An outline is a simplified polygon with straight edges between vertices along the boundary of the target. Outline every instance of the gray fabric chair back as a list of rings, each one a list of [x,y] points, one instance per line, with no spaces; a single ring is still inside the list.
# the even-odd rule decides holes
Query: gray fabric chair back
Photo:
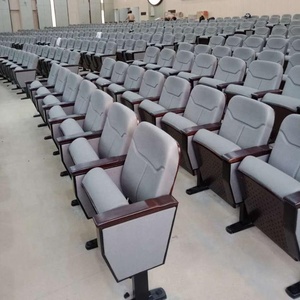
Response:
[[[64,49],[63,51],[63,49],[58,47],[56,50],[53,60],[58,61],[60,61],[62,57]]]
[[[76,98],[79,88],[81,81],[82,83],[83,78],[79,75],[76,74],[72,72],[69,72],[64,90],[62,98],[63,103],[64,102],[74,102]]]
[[[67,47],[68,39],[64,38],[62,38],[60,43],[60,47],[62,48],[66,48]]]
[[[133,50],[135,45],[135,42],[137,42],[133,39],[127,39],[129,40],[125,40],[124,49],[127,50]]]
[[[261,91],[265,90],[278,89],[282,80],[283,70],[282,66],[276,63],[267,61],[253,61],[249,66],[248,72],[244,82],[244,86],[253,88]]]
[[[68,65],[78,65],[80,60],[80,53],[76,52],[77,51],[72,51],[70,54],[68,61]]]
[[[265,50],[274,50],[282,52],[284,54],[286,54],[288,45],[288,40],[283,38],[270,38],[272,39],[268,39],[267,44],[266,42]]]
[[[70,39],[69,37],[68,42],[66,46],[67,49],[71,49],[74,48],[75,43],[75,39],[71,38]]]
[[[261,36],[263,38],[267,38],[269,36],[270,32],[270,28],[266,27],[257,27],[259,28],[255,28],[255,33],[254,31],[255,36]]]
[[[103,53],[105,52],[106,42],[102,41],[99,41],[97,45],[97,47],[95,51],[95,53]]]
[[[110,79],[112,83],[116,83],[120,84],[124,83],[125,77],[126,77],[126,73],[128,68],[128,64],[124,62],[120,61],[117,61],[114,66],[112,74],[111,79]]]
[[[271,36],[279,36],[286,37],[287,33],[288,30],[286,26],[282,25],[278,25],[274,26],[271,32]]]
[[[300,173],[298,161],[299,161],[300,149],[300,137],[299,133],[300,119],[300,115],[292,114],[285,118],[282,123],[269,159],[268,163],[273,166],[287,174],[300,182]]]
[[[201,53],[205,53],[210,54],[212,49],[211,48],[211,47],[207,45],[199,44],[200,45],[196,45],[194,49],[194,52],[195,56],[196,56]]]
[[[262,52],[258,53],[257,58],[257,60],[269,61],[277,63],[283,66],[284,62],[284,54],[281,52],[274,50],[263,50]]]
[[[97,47],[97,43],[99,42],[95,41],[91,41],[89,45],[88,52],[95,52],[95,51]]]
[[[214,78],[222,81],[227,82],[241,81],[243,78],[245,73],[246,67],[246,63],[242,60],[238,58],[226,56],[220,59],[217,68]]]
[[[124,84],[123,86],[127,89],[138,89],[140,88],[144,73],[145,73],[145,69],[134,65],[130,65],[127,69],[126,77],[125,78]]]
[[[162,49],[159,55],[158,59],[157,64],[162,67],[172,67],[174,59],[175,59],[175,54],[176,54],[174,50],[165,48],[163,49]]]
[[[267,144],[274,122],[274,112],[271,107],[261,102],[252,100],[252,99],[242,96],[234,96],[230,101],[223,120],[219,133],[219,135],[229,140],[242,148],[247,148]]]
[[[261,52],[263,48],[264,44],[264,39],[260,37],[255,37],[249,36],[243,43],[243,47],[251,48],[251,49],[255,50],[256,53]]]
[[[103,62],[99,75],[99,77],[106,78],[110,78],[112,74],[114,66],[116,62],[114,59],[107,57],[103,60]]]
[[[200,54],[196,56],[193,66],[190,73],[202,76],[209,76],[214,75],[217,65],[217,58],[214,56],[213,55],[204,53],[200,53]]]
[[[254,50],[250,48],[239,47],[235,49],[232,55],[232,57],[235,57],[241,59],[246,62],[246,66],[249,67],[250,63],[254,60],[255,60],[256,55],[255,50]]]
[[[29,69],[36,69],[38,64],[38,56],[36,54],[32,54],[30,53],[28,62],[27,67]]]
[[[183,50],[193,52],[194,48],[194,45],[189,43],[183,42],[181,43],[179,43],[178,46],[177,52]]]
[[[232,50],[230,51],[234,51],[236,48],[241,47],[243,42],[242,38],[235,36],[229,36],[226,40],[225,44],[223,45],[228,47]]]
[[[218,60],[222,58],[223,57],[227,56],[231,56],[231,48],[226,46],[215,46],[215,47],[212,52],[212,56],[213,54]]]
[[[29,58],[30,58],[29,53],[25,52],[23,58],[22,63],[22,67],[27,67],[28,66]],[[18,57],[17,55],[16,59],[17,61],[17,57]],[[18,53],[17,51],[16,53]]]
[[[125,40],[126,39],[118,39],[117,41],[116,39],[117,49],[123,49],[124,48]]]
[[[225,106],[225,95],[220,91],[216,89],[203,85],[198,85],[193,88],[191,93],[183,116],[193,122],[199,125],[218,122],[221,120]]]
[[[178,167],[179,159],[179,153],[176,141],[166,133],[150,123],[142,122],[136,130],[129,148],[126,160],[121,175],[121,186],[125,196],[126,196],[133,202],[142,201],[148,199],[170,194],[172,190]]]
[[[297,53],[293,54],[290,58],[286,68],[284,74],[289,74],[289,71],[295,66],[300,65],[300,53]]]
[[[141,39],[142,37],[143,36],[139,33],[134,33],[132,36],[133,39],[136,40],[136,41]]]
[[[105,123],[99,144],[98,148],[99,156],[100,158],[117,156],[122,155],[127,153],[133,133],[136,128],[137,124],[137,119],[136,115],[133,111],[122,104],[114,102],[111,106],[108,112],[107,118]]]
[[[158,44],[162,42],[163,36],[161,33],[157,33],[153,35],[151,39],[151,43],[156,44]]]
[[[55,92],[59,93],[63,93],[67,80],[67,78],[70,72],[68,69],[61,67],[59,70],[55,84],[54,89]]]
[[[210,26],[206,28],[205,33],[204,35],[207,36],[212,36],[217,35],[217,27],[213,26]]]
[[[55,47],[50,47],[47,58],[49,59],[53,59],[55,55],[56,49]]]
[[[61,68],[58,64],[54,63],[55,64],[52,64],[49,74],[47,81],[47,84],[50,85],[55,85],[56,80],[60,69]]]
[[[186,34],[183,41],[187,43],[192,43],[192,44],[196,42],[196,40],[197,36],[193,33],[190,33]]]
[[[173,35],[175,36],[175,41],[176,43],[183,42],[183,41],[185,37],[183,33],[181,32],[177,32]]]
[[[296,40],[294,40],[290,48],[289,54],[290,56],[296,53],[300,53],[300,39]]]
[[[147,43],[150,42],[151,38],[152,38],[152,34],[150,33],[145,33],[143,34],[141,39],[147,42]]]
[[[117,49],[117,44],[114,42],[109,41],[106,45],[104,54],[114,55],[116,53]]]
[[[165,33],[163,37],[162,44],[169,45],[170,45],[174,44],[175,38],[175,36],[171,33]]]
[[[84,42],[83,40],[81,46],[80,51],[88,51],[90,42],[88,40],[84,40]]]
[[[132,50],[137,51],[145,51],[147,47],[147,45],[146,41],[140,40],[136,40],[135,42],[134,49]]]
[[[289,70],[288,77],[287,76],[286,82],[283,89],[282,94],[283,95],[295,98],[299,98],[300,92],[300,65],[296,66],[295,66]]]
[[[148,97],[157,97],[161,95],[161,92],[164,84],[165,78],[163,74],[159,72],[151,70],[147,70],[144,74],[139,92],[139,94],[143,97],[147,98]]]
[[[60,62],[62,63],[66,63],[68,62],[71,51],[70,51],[66,49],[64,49],[63,52]]]
[[[185,72],[191,71],[194,61],[194,55],[192,52],[183,50],[181,50],[177,52],[172,68],[179,71],[187,71]]]
[[[206,27],[202,27],[198,26],[194,29],[194,34],[197,36],[202,36],[204,34],[205,28]]]
[[[191,88],[190,84],[187,80],[177,77],[173,76],[169,76],[166,80],[164,84],[162,92],[158,104],[162,106],[167,109],[178,108],[185,107],[188,100]]]
[[[87,80],[83,80],[80,84],[78,92],[76,97],[74,106],[73,113],[78,114],[85,114],[87,111],[90,100],[92,93],[96,90],[96,86],[94,84]]]
[[[113,100],[111,96],[104,92],[100,90],[96,90],[92,93],[86,116],[83,125],[83,129],[85,132],[90,131],[95,131],[102,130],[104,126],[107,117],[108,111],[112,104],[113,104]]]
[[[212,36],[209,41],[209,44],[208,45],[213,49],[217,46],[223,46],[225,42],[225,38],[222,36]]]

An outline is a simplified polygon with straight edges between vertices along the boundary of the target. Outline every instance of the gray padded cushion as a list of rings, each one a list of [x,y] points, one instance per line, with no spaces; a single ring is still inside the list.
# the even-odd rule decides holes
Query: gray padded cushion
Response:
[[[144,110],[153,114],[155,114],[159,112],[166,111],[166,108],[163,106],[159,104],[149,100],[145,99],[145,101],[144,99],[138,107]]]
[[[276,50],[265,50],[261,52],[257,55],[257,60],[269,61],[278,63],[282,65],[283,65],[285,56],[284,55],[283,53]]]
[[[166,80],[160,97],[159,104],[160,105],[167,109],[183,107],[185,107],[190,93],[190,89],[191,89],[190,85],[186,80],[173,76],[166,78]]]
[[[264,39],[260,37],[253,37],[249,36],[243,43],[243,47],[251,48],[252,49],[256,51],[254,52],[258,52],[262,51],[262,50],[264,43]]]
[[[137,93],[135,93],[131,91],[127,91],[122,94],[122,98],[123,98],[129,101],[129,102],[133,102],[144,99],[145,98],[141,95]]]
[[[100,86],[105,86],[111,84],[111,81],[107,79],[99,77],[96,81],[96,84]]]
[[[137,128],[134,134],[121,175],[121,184],[124,195],[130,198],[130,200],[134,202],[164,195],[170,194],[176,176],[179,160],[178,147],[176,141],[166,133],[155,126],[147,122],[142,122]]]
[[[83,80],[80,85],[79,88],[79,90],[76,97],[75,102],[74,108],[73,112],[76,114],[83,114],[87,112],[88,107],[92,93],[96,90],[96,86],[94,84],[87,80]]]
[[[43,104],[46,105],[58,103],[60,103],[60,100],[56,98],[56,97],[52,95],[50,95],[46,96],[43,100]]]
[[[259,159],[252,156],[248,156],[240,164],[238,169],[243,173],[251,178],[267,189],[273,193],[281,199],[290,194],[300,191],[300,183],[296,180],[283,172]]]
[[[213,55],[219,59],[225,56],[231,56],[231,48],[230,48],[226,46],[217,46],[213,49],[212,54]]]
[[[193,141],[204,146],[216,154],[220,156],[233,151],[239,150],[242,148],[237,145],[229,140],[215,133],[205,129],[200,129],[195,135],[193,138]]]
[[[30,85],[30,88],[38,88],[43,86],[43,84],[37,80],[33,81]]]
[[[100,157],[109,157],[121,155],[126,154],[133,134],[133,132],[137,125],[137,120],[136,115],[133,111],[126,107],[122,104],[118,103],[114,103],[109,110],[108,114],[103,130],[99,144],[98,150]]]
[[[291,68],[291,69],[286,80],[282,94],[283,95],[297,98],[299,97],[300,89],[300,66],[295,66]]]
[[[250,64],[244,84],[244,86],[254,88],[261,91],[264,90],[274,89],[278,88],[281,82],[283,71],[282,66],[276,63],[264,61],[254,61]]]
[[[125,78],[124,85],[125,89],[136,89],[140,88],[141,83],[143,78],[144,72],[145,74],[145,69],[134,65],[130,65],[127,70],[127,73]]]
[[[247,148],[267,144],[274,122],[274,112],[271,107],[263,103],[241,96],[235,96],[230,101],[220,130],[219,135],[229,140],[242,148]]]
[[[123,86],[116,84],[112,83],[114,84],[110,84],[108,87],[108,90],[112,92],[112,93],[125,92],[126,90]]]
[[[75,165],[77,164],[91,162],[99,159],[99,157],[87,140],[84,138],[77,138],[70,144],[69,149],[68,149],[73,161]]]
[[[157,47],[149,46],[146,50],[143,60],[144,63],[157,63],[158,58],[160,51]],[[133,64],[138,64],[139,61],[134,61]]]
[[[196,123],[182,116],[175,113],[170,112],[166,114],[165,114],[162,119],[161,121],[175,128],[179,131],[184,129],[187,128],[192,127],[197,125]]]
[[[66,114],[63,109],[59,106],[53,106],[49,111],[49,117],[50,119],[55,118],[66,116]]]
[[[300,138],[299,134],[300,122],[300,115],[292,114],[285,118],[282,123],[277,137],[271,154],[268,163],[280,170],[299,181],[300,181],[300,164],[299,160],[300,148]]]
[[[63,136],[67,136],[76,134],[83,133],[84,132],[81,126],[73,119],[65,119],[60,125],[60,129],[63,134]]]
[[[89,81],[94,80],[99,78],[99,75],[92,73],[88,73],[85,77],[85,79],[89,80],[91,80]]]
[[[39,88],[36,92],[37,96],[47,95],[51,93],[48,89],[43,86]]]
[[[74,73],[70,72],[68,76],[66,84],[64,90],[62,98],[62,102],[74,102],[78,93],[79,87],[83,79],[81,76]]]
[[[103,77],[110,78],[112,74],[115,63],[115,60],[111,58],[107,57],[103,60],[103,62],[99,75],[99,77]]]
[[[196,56],[202,53],[207,54],[209,54],[211,51],[211,47],[207,45],[203,45],[199,44],[200,45],[196,45],[194,51],[194,53]]]
[[[60,68],[59,72],[57,76],[57,81],[56,79],[54,90],[59,93],[63,93],[64,89],[66,84],[67,78],[70,72],[68,69],[64,68]]]
[[[110,96],[106,93],[100,90],[97,90],[92,93],[91,98],[83,125],[84,132],[85,131],[95,131],[103,129],[107,116],[108,110],[111,106],[113,102],[113,100],[111,96]]]
[[[284,54],[286,53],[288,44],[288,40],[283,38],[270,38],[272,39],[268,39],[268,40],[265,47],[266,50],[274,50],[282,52]]]
[[[82,184],[90,199],[97,213],[105,212],[110,210],[124,205],[128,205],[128,202],[121,192],[117,187],[112,180],[103,169],[99,168],[94,168],[86,174],[83,179]]]
[[[200,84],[204,84],[214,86],[215,83],[212,79],[220,80],[220,82],[225,82],[240,81],[243,79],[246,67],[245,63],[242,59],[227,56],[220,58],[216,72],[213,79],[207,78],[201,78],[199,82]],[[212,82],[212,85],[209,83]]]
[[[245,61],[248,68],[250,64],[255,58],[255,50],[254,50],[250,48],[246,48],[242,47],[243,48],[236,48],[231,56],[239,58]]]
[[[258,91],[257,89],[248,87],[246,86],[230,84],[225,90],[225,93],[236,95],[241,95],[246,97],[250,97],[251,99],[251,94],[252,94]]]
[[[268,93],[263,97],[262,102],[268,104],[285,108],[291,110],[291,111],[296,113],[297,112],[297,108],[300,107],[300,99],[297,98],[280,95],[272,94],[273,93]]]

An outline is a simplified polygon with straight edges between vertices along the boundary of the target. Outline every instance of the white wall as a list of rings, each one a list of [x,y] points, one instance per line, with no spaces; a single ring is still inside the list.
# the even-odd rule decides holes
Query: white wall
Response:
[[[115,0],[113,1],[114,7],[115,9],[128,8],[139,7],[141,13],[142,12],[146,12],[148,14],[145,16],[140,16],[140,20],[147,20],[149,19],[148,4],[147,0]],[[138,17],[136,16],[135,16],[136,18]]]
[[[66,0],[54,0],[55,13],[56,19],[56,25],[59,26],[68,26],[69,24],[68,9]]]
[[[8,0],[5,0],[0,2],[0,32],[8,32],[12,31],[10,15]]]
[[[33,12],[31,0],[20,0],[20,12],[22,24],[22,29],[34,29],[33,18]]]
[[[101,23],[101,9],[100,0],[90,0],[91,10],[91,23]]]
[[[281,0],[240,0],[164,0],[165,11],[174,9],[178,12],[183,12],[185,17],[189,15],[195,15],[197,11],[207,10],[209,12],[209,16],[220,17],[237,15],[238,16],[242,16],[248,12],[257,15],[269,14],[300,13],[300,0],[289,0],[285,1]],[[113,0],[115,8],[120,8],[138,6],[140,7],[140,11],[148,11],[148,4],[147,0]]]
[[[50,0],[37,0],[37,8],[39,21],[40,29],[42,29],[45,27],[51,27],[52,25],[51,11]]]

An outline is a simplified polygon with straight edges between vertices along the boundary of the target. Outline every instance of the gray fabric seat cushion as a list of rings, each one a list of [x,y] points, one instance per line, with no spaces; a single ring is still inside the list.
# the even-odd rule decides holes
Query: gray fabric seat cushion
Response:
[[[132,103],[133,102],[140,100],[142,100],[144,97],[138,94],[131,91],[127,91],[123,93],[122,97]]]
[[[50,119],[55,118],[66,116],[66,114],[63,109],[60,106],[56,105],[58,106],[54,106],[49,110],[48,114]]]
[[[77,134],[85,132],[84,131],[80,125],[73,119],[65,119],[60,125],[60,129],[64,136],[67,136]]]
[[[30,88],[38,88],[43,86],[42,83],[37,80],[34,81],[30,84]]]
[[[46,95],[51,93],[48,89],[42,86],[42,87],[39,88],[36,92],[37,95]]]
[[[205,129],[200,129],[195,135],[193,139],[193,141],[194,141],[204,146],[216,154],[220,156],[233,151],[239,150],[242,148],[241,147],[217,134]]]
[[[85,77],[86,79],[91,80],[97,80],[99,77],[99,75],[92,73],[88,73]]]
[[[134,60],[132,64],[138,66],[144,66],[145,64],[145,62],[143,61],[138,60]]]
[[[170,76],[170,75],[178,73],[179,72],[175,69],[166,67],[162,67],[159,71],[160,72],[166,76]]]
[[[159,104],[146,99],[142,101],[139,107],[143,109],[148,112],[150,112],[154,114],[158,112],[165,111],[167,110],[162,106]]]
[[[198,76],[198,75],[186,72],[181,72],[176,76],[183,78],[187,80],[194,80],[192,79]]]
[[[69,152],[72,158],[74,163],[77,164],[84,163],[97,160],[99,159],[99,157],[87,140],[84,138],[78,138],[71,143],[69,147]]]
[[[267,189],[276,195],[280,198],[283,198],[288,195],[296,192],[300,191],[300,182],[291,177],[285,173],[265,162],[252,156],[248,156],[240,164],[238,169],[243,173],[253,179]]]
[[[247,97],[251,97],[251,93],[252,94],[258,91],[257,89],[252,88],[244,86],[237,85],[231,84],[226,88],[225,92],[229,94],[238,95],[246,96]]]
[[[217,85],[224,83],[224,81],[212,78],[204,77],[199,80],[199,84],[202,84],[213,87],[217,87]]]
[[[103,169],[99,168],[94,168],[86,174],[82,182],[82,184],[92,202],[94,207],[98,213],[104,212],[121,206],[128,205],[128,202],[122,193]]]
[[[103,78],[99,77],[96,82],[98,85],[103,86],[108,85],[112,82],[110,80]]]
[[[300,100],[297,98],[290,97],[286,96],[268,93],[263,97],[262,102],[272,105],[280,106],[293,111],[293,112],[297,112],[297,109],[300,105]]]
[[[162,67],[156,64],[148,64],[144,67],[149,70],[159,69]]]
[[[52,104],[60,103],[60,100],[56,98],[56,97],[52,95],[50,95],[46,96],[43,100],[43,102],[45,105]]]
[[[114,84],[110,84],[108,88],[108,90],[114,93],[125,92],[126,90],[123,86],[116,84],[112,83]]]
[[[181,130],[195,126],[197,126],[197,124],[180,115],[170,112],[166,114],[165,114],[162,119],[163,122],[170,125],[180,131]]]

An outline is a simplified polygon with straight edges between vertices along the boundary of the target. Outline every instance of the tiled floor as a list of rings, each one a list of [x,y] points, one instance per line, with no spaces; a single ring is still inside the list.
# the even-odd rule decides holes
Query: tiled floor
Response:
[[[59,157],[52,156],[55,147],[52,141],[44,141],[43,137],[49,133],[47,128],[36,128],[41,119],[32,117],[35,111],[30,100],[21,101],[19,96],[0,82],[0,300],[28,299],[53,300],[122,299],[125,292],[131,290],[131,281],[116,283],[101,256],[99,250],[85,251],[84,242],[96,236],[93,222],[87,220],[79,207],[72,208],[69,201],[74,198],[71,180],[67,177],[62,178],[58,175],[63,169]],[[233,235],[228,235],[225,231],[225,226],[236,221],[238,213],[209,190],[192,196],[185,195],[185,189],[195,184],[195,178],[180,168],[173,195],[180,203],[166,264],[149,272],[150,280],[150,287],[164,286],[170,300],[226,299],[230,300],[251,299],[289,299],[284,292],[284,288],[300,279],[300,264],[293,260],[255,228]]]

